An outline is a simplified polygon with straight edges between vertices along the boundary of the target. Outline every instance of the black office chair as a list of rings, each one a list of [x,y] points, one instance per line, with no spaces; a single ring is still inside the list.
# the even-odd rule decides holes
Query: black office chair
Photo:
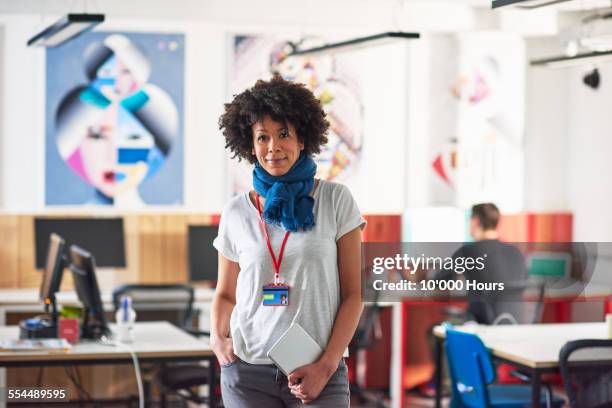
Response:
[[[374,343],[382,337],[382,331],[380,321],[380,307],[377,302],[378,302],[379,293],[375,291],[372,295],[373,299],[372,303],[365,306],[352,339],[349,345],[349,352],[353,355],[357,355],[358,351],[370,348]],[[356,396],[360,403],[379,408],[385,408],[384,395],[377,393],[370,392],[361,387],[355,380],[349,386],[352,395]]]
[[[492,325],[496,325],[505,323],[516,324],[536,324],[541,322],[545,289],[544,284],[539,282],[525,281],[518,281],[505,284],[503,291],[499,293],[491,291],[485,304],[487,319]]]
[[[115,288],[112,295],[113,304],[115,311],[119,309],[122,296],[130,296],[132,299],[132,307],[136,311],[138,320],[142,321],[165,320],[183,329],[190,330],[194,328],[193,320],[197,316],[193,309],[194,295],[194,290],[192,286],[185,284],[127,284]]]
[[[612,339],[586,339],[567,342],[560,352],[559,357],[560,369],[569,402],[571,408],[612,408]]]
[[[479,323],[492,325],[505,324],[534,324],[541,323],[545,290],[545,283],[523,280],[521,281],[509,282],[504,284],[504,290],[499,292],[493,291],[485,292],[475,299],[480,307],[481,314],[478,319],[467,311],[456,307],[446,307],[443,312],[448,321],[455,325],[459,325],[471,320],[480,320]]]
[[[132,300],[132,305],[137,314],[137,321],[165,320],[190,333],[197,336],[209,336],[210,332],[195,330],[193,322],[197,315],[193,307],[194,297],[194,288],[187,284],[127,284],[116,288],[113,292],[113,304],[116,311],[120,306],[122,296],[130,296]],[[165,365],[155,372],[148,373],[145,383],[145,394],[150,397],[150,385],[152,380],[159,390],[161,406],[165,408],[168,395],[177,395],[182,400],[188,400],[200,404],[206,402],[208,398],[200,397],[197,392],[197,387],[208,384],[209,369],[200,365],[191,363],[175,363],[171,365]],[[213,387],[210,392],[215,392]]]

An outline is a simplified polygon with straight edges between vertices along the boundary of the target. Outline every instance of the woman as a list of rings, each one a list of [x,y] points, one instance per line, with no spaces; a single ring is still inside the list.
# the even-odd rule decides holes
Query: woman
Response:
[[[342,357],[352,337],[361,313],[360,260],[361,229],[365,223],[348,189],[340,184],[315,179],[316,166],[312,158],[327,141],[326,135],[329,125],[319,102],[304,86],[276,76],[269,81],[258,81],[255,86],[234,97],[220,119],[220,127],[234,156],[254,164],[253,190],[232,199],[223,211],[218,236],[213,243],[219,254],[219,278],[212,306],[211,345],[222,367],[221,379],[223,399],[226,407],[280,407],[307,404],[316,407],[347,407],[349,403],[348,381]],[[286,377],[275,367],[267,356],[268,350],[293,322],[299,323],[324,350],[317,361],[297,369]],[[273,288],[281,288],[284,297],[269,294]]]

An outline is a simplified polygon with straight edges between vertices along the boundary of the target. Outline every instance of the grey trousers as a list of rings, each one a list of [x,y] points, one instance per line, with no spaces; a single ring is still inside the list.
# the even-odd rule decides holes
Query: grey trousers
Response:
[[[221,366],[221,389],[224,406],[228,408],[264,408],[287,407],[334,408],[349,407],[349,390],[347,368],[343,360],[322,391],[317,399],[306,405],[290,393],[287,377],[273,365],[259,365],[249,364],[237,358],[234,362],[227,365]]]

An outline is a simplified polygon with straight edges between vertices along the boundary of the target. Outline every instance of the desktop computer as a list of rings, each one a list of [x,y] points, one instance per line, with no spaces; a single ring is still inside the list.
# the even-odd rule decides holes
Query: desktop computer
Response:
[[[217,250],[212,246],[213,241],[218,234],[218,226],[212,226],[190,225],[188,228],[188,261],[190,282],[205,281],[214,284],[218,279],[218,255]]]
[[[73,244],[70,248],[70,266],[78,298],[84,307],[83,316],[83,321],[81,331],[81,338],[88,339],[98,339],[111,336],[104,310],[95,271],[95,260],[91,253],[84,249]]]
[[[45,308],[45,313],[50,313],[49,317],[40,318],[40,317],[22,320],[19,324],[20,328],[20,338],[24,339],[45,338],[57,338],[58,314],[55,295],[59,290],[61,283],[64,269],[67,265],[67,260],[64,254],[65,240],[57,234],[53,233],[49,235],[46,256],[46,260],[44,265],[42,282],[40,290],[40,300],[44,302]]]

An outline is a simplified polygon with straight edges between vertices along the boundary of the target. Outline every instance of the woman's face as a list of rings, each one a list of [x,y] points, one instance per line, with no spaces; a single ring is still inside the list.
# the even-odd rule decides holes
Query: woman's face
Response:
[[[293,125],[289,123],[280,123],[273,120],[267,115],[262,120],[252,125],[253,143],[253,148],[252,153],[256,158],[260,165],[272,176],[280,176],[287,173],[298,159],[301,151],[304,149],[304,143],[300,141],[295,129]]]
[[[154,144],[153,138],[133,119],[127,113],[120,110],[117,104],[111,104],[105,111],[100,121],[93,126],[90,126],[80,145],[80,153],[82,158],[84,174],[89,182],[107,197],[114,197],[138,186],[146,177],[149,166],[147,158]]]

